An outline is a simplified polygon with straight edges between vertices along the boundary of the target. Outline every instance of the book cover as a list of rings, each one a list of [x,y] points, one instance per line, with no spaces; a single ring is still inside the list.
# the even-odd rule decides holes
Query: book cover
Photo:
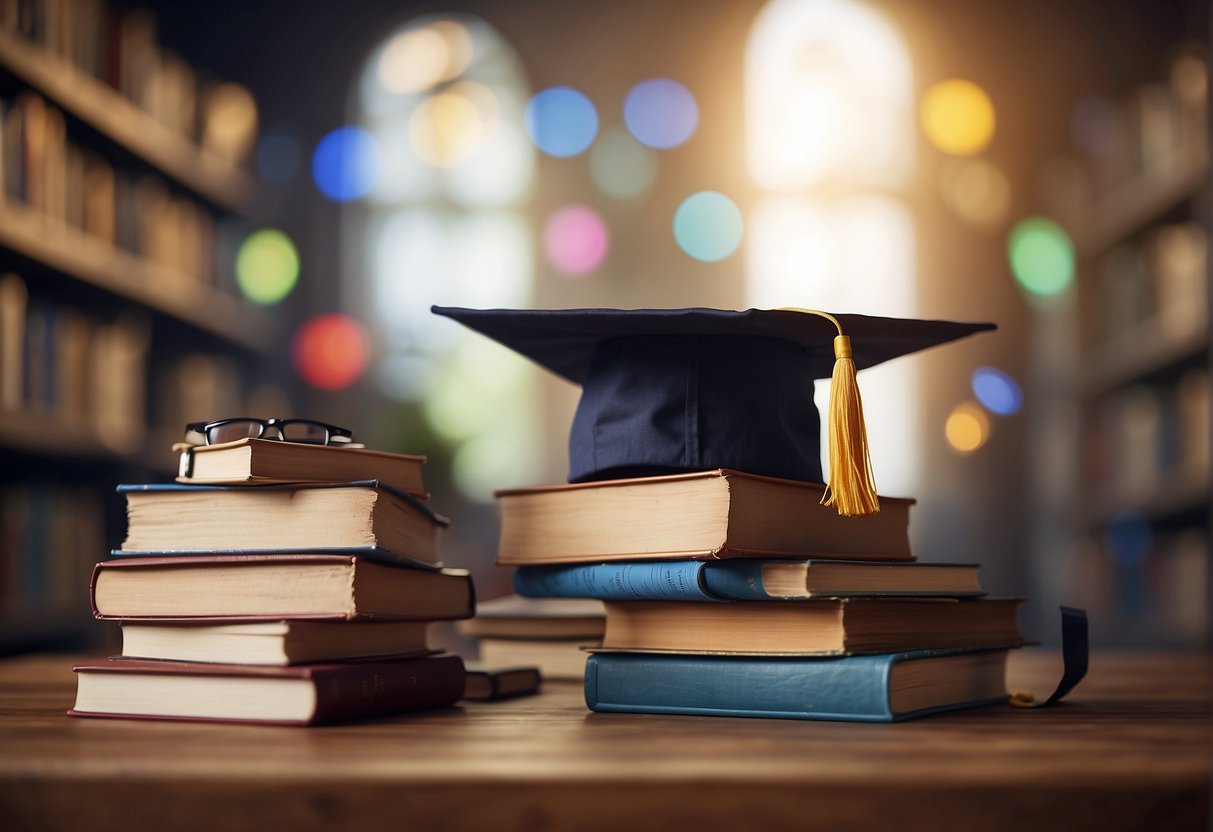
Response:
[[[445,655],[388,661],[359,661],[279,667],[117,659],[73,666],[78,682],[76,704],[68,713],[72,716],[243,722],[288,725],[311,725],[443,707],[453,704],[462,696],[465,685],[464,665],[458,656]]]
[[[944,564],[841,561],[821,559],[789,560],[736,559],[716,561],[620,561],[604,563],[531,566],[517,567],[512,580],[519,595],[537,598],[589,598],[611,601],[639,600],[708,602],[721,601],[754,601],[864,595],[975,597],[983,594],[976,580],[976,564]]]
[[[748,656],[703,656],[594,653],[587,660],[584,685],[586,704],[592,711],[611,712],[881,722],[894,722],[949,710],[1005,702],[1005,650],[973,652],[925,650],[890,654],[836,658],[768,658]]]

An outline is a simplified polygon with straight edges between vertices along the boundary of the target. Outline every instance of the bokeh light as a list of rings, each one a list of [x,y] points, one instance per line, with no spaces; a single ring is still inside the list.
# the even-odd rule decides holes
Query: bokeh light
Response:
[[[570,157],[580,154],[592,144],[598,129],[598,116],[593,104],[583,93],[568,87],[553,87],[540,92],[531,98],[525,109],[525,123],[528,134],[539,149],[550,155],[558,157]]]
[[[278,303],[292,291],[298,280],[300,269],[300,259],[295,246],[289,236],[280,230],[271,227],[252,232],[240,245],[236,255],[235,270],[238,284],[245,297],[256,303],[266,305]]]
[[[962,220],[976,227],[988,229],[998,227],[1006,221],[1011,201],[1011,187],[1009,179],[1000,169],[982,159],[949,159],[943,167],[941,174],[941,185],[944,201],[948,208]]]
[[[597,186],[605,193],[618,199],[634,199],[647,193],[653,185],[657,171],[657,158],[654,151],[640,143],[623,128],[615,127],[605,131],[591,149],[589,159],[592,178]]]
[[[247,159],[246,155],[253,147],[256,140],[258,117],[256,103],[252,95],[246,88],[234,83],[223,83],[209,89],[205,97],[203,126],[203,146],[230,161],[240,163]]]
[[[1012,271],[1020,285],[1031,294],[1041,296],[1054,296],[1064,292],[1072,285],[1075,269],[1075,255],[1073,245],[1068,235],[1058,224],[1044,217],[1032,217],[1019,222],[1012,231],[1008,240],[1008,255]]]
[[[409,144],[420,159],[436,168],[452,168],[465,161],[482,147],[500,122],[500,109],[496,98],[491,90],[482,84],[461,82],[421,101],[410,116],[408,126]]]
[[[330,199],[341,202],[350,201],[365,195],[375,184],[380,168],[380,155],[377,145],[369,133],[359,127],[347,126],[332,131],[321,139],[312,155],[312,173],[316,186]]]
[[[1022,409],[1023,399],[1022,390],[1017,382],[1007,374],[995,368],[989,367],[979,367],[973,373],[971,379],[971,388],[978,401],[990,411],[999,415],[1012,415]]]
[[[987,413],[975,402],[963,402],[955,407],[948,417],[945,424],[945,436],[949,444],[955,451],[965,454],[974,452],[983,446],[989,439],[991,427]]]
[[[455,78],[463,72],[471,62],[474,52],[473,41],[467,29],[456,21],[441,20],[402,32],[390,40],[381,53],[377,66],[379,81],[388,92],[403,94],[420,92],[438,83]]]
[[[568,274],[578,275],[593,271],[601,264],[608,250],[609,241],[607,229],[601,217],[591,209],[583,205],[571,205],[559,210],[549,218],[544,229],[544,247],[549,260],[555,268]]]
[[[292,134],[283,130],[273,130],[263,134],[256,147],[254,161],[257,172],[264,181],[274,185],[287,185],[294,181],[299,171],[302,160],[302,153],[299,143]]]
[[[628,129],[637,140],[648,146],[659,149],[673,148],[686,142],[694,133],[698,125],[699,113],[695,98],[687,88],[676,81],[665,78],[656,78],[640,82],[630,90],[625,100],[623,111],[624,120]]]
[[[679,246],[691,257],[708,262],[721,260],[731,255],[739,246],[742,238],[744,225],[740,210],[726,195],[714,191],[703,191],[692,195],[682,202],[675,213],[673,227],[675,238]]]
[[[994,136],[996,119],[993,105],[985,91],[973,82],[959,79],[938,82],[927,90],[921,104],[921,122],[927,137],[938,149],[948,154],[965,156],[979,153],[987,147]]]
[[[1208,92],[1208,71],[1206,61],[1199,53],[1204,50],[1202,46],[1197,46],[1192,50],[1185,50],[1172,64],[1170,72],[1171,84],[1185,103],[1199,105],[1203,105]]]
[[[347,387],[362,375],[369,358],[369,341],[364,328],[359,322],[345,315],[330,313],[314,317],[304,323],[295,334],[292,345],[292,358],[297,373],[309,384],[322,390],[339,390]]]

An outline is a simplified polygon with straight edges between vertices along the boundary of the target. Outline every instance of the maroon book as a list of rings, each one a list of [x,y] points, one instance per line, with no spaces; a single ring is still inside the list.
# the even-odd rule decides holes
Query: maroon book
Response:
[[[311,725],[445,707],[454,704],[464,694],[465,670],[461,659],[451,654],[390,660],[358,661],[278,667],[136,660],[121,658],[73,666],[78,682],[76,704],[68,713],[72,716],[231,722],[289,725]]]

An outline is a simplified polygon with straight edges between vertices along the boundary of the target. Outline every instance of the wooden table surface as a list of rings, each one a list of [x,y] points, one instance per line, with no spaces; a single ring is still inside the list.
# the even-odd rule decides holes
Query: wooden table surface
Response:
[[[1087,678],[1062,706],[1030,712],[999,706],[888,725],[721,718],[591,714],[576,683],[549,683],[542,695],[497,703],[472,703],[440,712],[314,729],[68,718],[64,713],[75,698],[70,656],[35,656],[0,661],[0,829],[177,830],[445,829],[526,830],[750,829],[1029,830],[1146,829],[1208,829],[1211,748],[1210,661],[1204,654],[1095,654]],[[1061,668],[1056,654],[1027,649],[1013,654],[1009,683],[1047,695]]]

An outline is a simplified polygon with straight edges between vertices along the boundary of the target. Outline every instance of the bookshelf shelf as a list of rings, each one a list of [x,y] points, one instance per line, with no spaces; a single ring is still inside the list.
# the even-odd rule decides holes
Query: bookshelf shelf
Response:
[[[252,182],[247,174],[193,143],[139,108],[105,83],[91,76],[68,61],[14,34],[0,31],[0,66],[126,151],[132,153],[197,195],[229,211],[247,212],[253,193]]]
[[[1156,321],[1148,321],[1135,329],[1124,333],[1118,340],[1092,352],[1087,358],[1083,394],[1089,397],[1108,392],[1125,385],[1145,380],[1186,364],[1201,362],[1209,349],[1208,332],[1201,326],[1177,334]]]
[[[246,306],[233,297],[201,284],[190,278],[125,252],[108,243],[22,206],[0,203],[0,245],[72,277],[176,319],[204,332],[249,350],[263,350],[273,338],[273,326],[270,317]]]
[[[135,437],[113,436],[107,437],[103,432],[81,423],[52,413],[0,410],[0,446],[45,458],[56,458],[71,462],[117,463],[142,467],[166,473],[175,473],[175,460],[169,449],[180,434],[180,429],[160,428],[141,430]]]
[[[1090,529],[1099,531],[1107,527],[1117,518],[1128,514],[1137,515],[1153,524],[1180,523],[1207,510],[1211,494],[1209,483],[1203,479],[1179,477],[1159,484],[1138,499],[1105,496],[1090,500],[1085,517],[1085,525]]]

